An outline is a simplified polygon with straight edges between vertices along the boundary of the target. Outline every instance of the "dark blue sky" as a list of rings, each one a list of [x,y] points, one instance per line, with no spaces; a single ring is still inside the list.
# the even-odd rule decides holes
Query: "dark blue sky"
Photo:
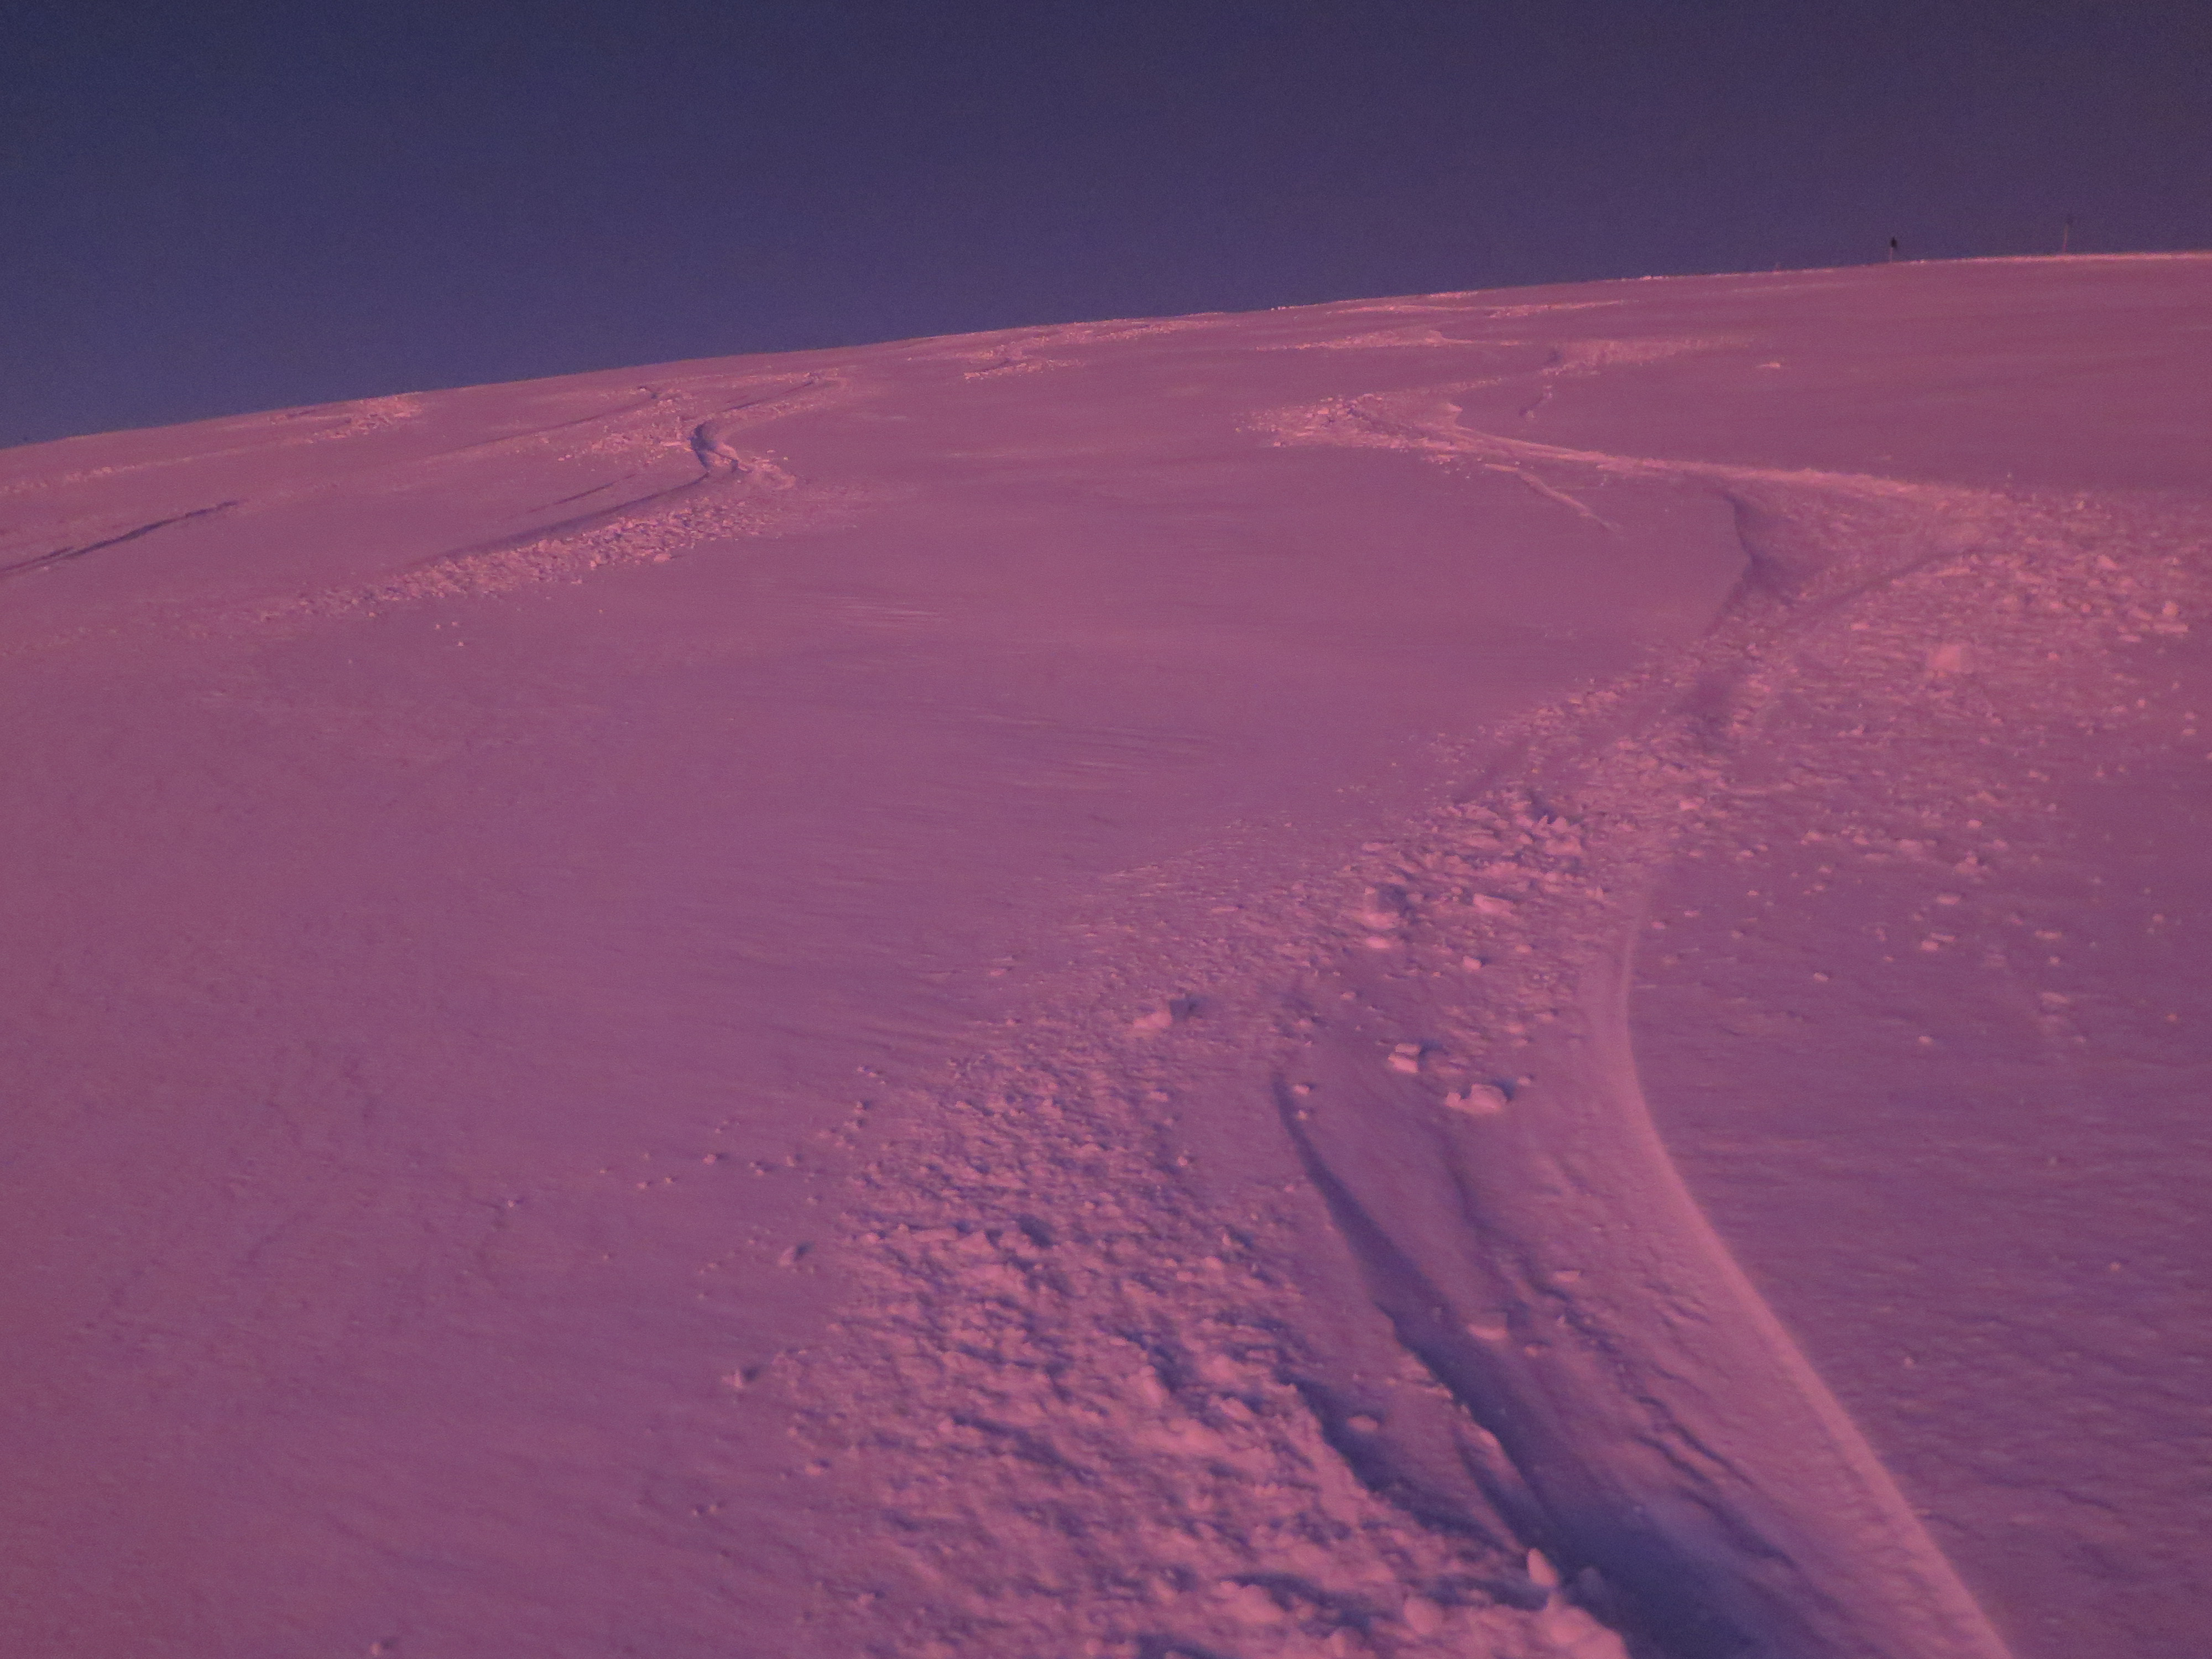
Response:
[[[0,444],[261,408],[652,362],[1064,320],[1594,277],[1869,262],[1898,234],[1910,257],[2050,252],[2070,212],[2077,248],[2140,251],[2212,246],[2212,3],[1674,0],[1091,1],[881,0],[240,3],[5,0],[0,40]]]

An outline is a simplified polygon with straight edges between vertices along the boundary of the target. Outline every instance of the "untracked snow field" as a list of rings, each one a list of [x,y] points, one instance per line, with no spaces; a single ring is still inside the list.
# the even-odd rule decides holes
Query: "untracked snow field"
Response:
[[[2022,260],[1647,281],[1040,328],[426,393],[66,441],[0,453],[0,1081],[6,1093],[0,1651],[45,1659],[2179,1659],[2204,1648],[2212,1504],[2212,254]]]

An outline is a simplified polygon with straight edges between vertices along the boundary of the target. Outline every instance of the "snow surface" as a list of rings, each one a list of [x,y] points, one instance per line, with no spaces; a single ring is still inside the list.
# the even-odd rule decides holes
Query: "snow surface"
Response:
[[[9,1336],[2,1648],[27,1656],[1247,1659],[1372,1655],[2161,1659],[2193,1650],[2207,1598],[2209,1035],[2212,256],[2037,260],[1618,283],[1050,328],[473,388],[68,441],[0,454]]]

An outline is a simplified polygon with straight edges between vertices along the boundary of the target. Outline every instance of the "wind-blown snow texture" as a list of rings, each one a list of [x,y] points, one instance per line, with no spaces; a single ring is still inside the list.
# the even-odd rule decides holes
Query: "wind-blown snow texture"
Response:
[[[425,394],[48,444],[0,455],[9,1260],[4,1647],[21,1656],[1771,1656],[1771,1659],[2146,1659],[2191,1650],[2206,1599],[2207,1126],[2212,569],[2212,257],[2024,261],[1590,286],[1042,329]]]

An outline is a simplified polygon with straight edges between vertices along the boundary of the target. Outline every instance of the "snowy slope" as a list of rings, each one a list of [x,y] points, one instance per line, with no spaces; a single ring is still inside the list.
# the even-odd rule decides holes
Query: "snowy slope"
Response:
[[[8,1204],[7,1650],[33,1656],[1174,1655],[2160,1656],[2188,1650],[2205,1594],[2208,1089],[2209,571],[2212,256],[2021,261],[1587,286],[1043,329],[475,388],[70,441],[0,453]]]

